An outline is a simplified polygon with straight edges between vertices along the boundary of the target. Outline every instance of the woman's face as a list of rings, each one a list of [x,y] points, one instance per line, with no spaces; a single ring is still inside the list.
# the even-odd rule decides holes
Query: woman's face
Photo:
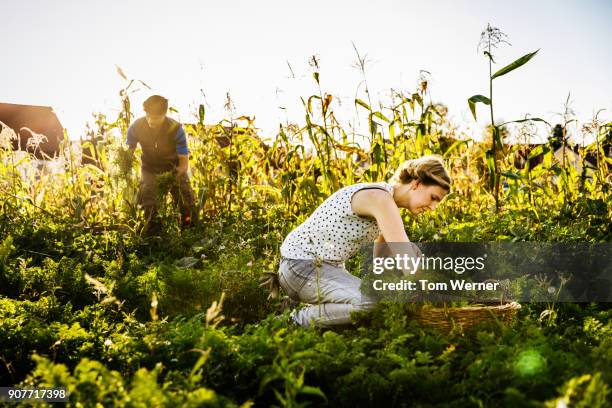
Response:
[[[414,215],[427,211],[435,209],[439,203],[446,195],[449,191],[438,185],[430,185],[428,186],[417,180],[414,180],[407,184],[399,184],[394,187],[394,192],[393,197],[398,207],[408,209]]]

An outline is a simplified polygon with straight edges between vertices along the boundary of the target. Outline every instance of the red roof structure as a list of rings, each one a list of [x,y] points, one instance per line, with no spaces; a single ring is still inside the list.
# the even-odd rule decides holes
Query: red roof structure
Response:
[[[52,108],[47,106],[26,105],[6,103],[0,103],[0,122],[13,129],[18,136],[17,140],[13,141],[13,150],[26,150],[35,154],[37,158],[45,158],[45,156],[55,156],[59,151],[59,146],[64,137],[63,128]],[[37,147],[33,143],[28,144],[28,140],[35,138],[42,134],[46,139],[41,142]]]

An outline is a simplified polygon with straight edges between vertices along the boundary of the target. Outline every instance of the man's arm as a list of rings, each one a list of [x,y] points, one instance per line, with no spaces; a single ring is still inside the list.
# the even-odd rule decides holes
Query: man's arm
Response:
[[[188,155],[178,155],[179,162],[176,170],[177,176],[181,176],[187,172],[188,170],[188,163],[189,165]]]
[[[178,165],[176,170],[177,176],[181,176],[187,172],[189,163],[188,157],[189,151],[188,151],[186,135],[184,129],[180,126],[176,134],[175,138],[176,146],[176,150],[178,157]]]
[[[138,142],[136,135],[134,131],[134,125],[133,125],[128,128],[126,142],[132,154],[134,154],[133,153],[137,146]]]
[[[138,142],[136,136],[134,132],[133,126],[129,126],[127,134],[126,143],[128,146],[128,151],[127,149],[129,164],[130,162],[129,168],[131,168],[131,164],[133,163],[134,157],[134,153],[136,149]]]
[[[130,164],[129,167],[130,169],[132,166],[132,164],[134,160],[135,154],[134,155],[136,147],[137,146],[128,146],[128,151],[127,149],[128,154],[127,156]]]

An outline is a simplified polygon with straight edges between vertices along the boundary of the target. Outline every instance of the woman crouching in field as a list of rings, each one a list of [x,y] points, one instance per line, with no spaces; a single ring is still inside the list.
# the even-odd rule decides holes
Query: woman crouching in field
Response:
[[[330,196],[315,210],[311,216],[288,235],[281,246],[281,260],[279,270],[280,285],[293,300],[309,303],[307,307],[295,310],[290,314],[294,322],[304,327],[313,324],[320,327],[329,327],[350,323],[350,312],[372,309],[376,302],[360,292],[361,279],[351,274],[345,269],[344,262],[356,254],[363,245],[375,242],[403,243],[410,242],[405,231],[399,208],[406,208],[414,215],[434,209],[450,190],[451,180],[442,160],[436,156],[425,156],[420,158],[406,161],[395,173],[389,182],[355,184],[342,188]]]

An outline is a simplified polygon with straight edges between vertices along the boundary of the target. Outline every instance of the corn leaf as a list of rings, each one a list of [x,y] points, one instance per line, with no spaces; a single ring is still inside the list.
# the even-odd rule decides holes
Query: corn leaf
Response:
[[[371,111],[372,110],[370,106],[362,100],[357,98],[356,100],[355,98],[355,105],[359,105],[363,107],[369,111]]]
[[[468,104],[471,112],[475,120],[477,120],[476,111],[476,103],[480,102],[486,104],[486,105],[490,105],[490,99],[482,95],[474,95],[468,99]]]
[[[550,125],[550,123],[543,119],[539,118],[535,117],[537,118],[529,118],[518,120],[510,121],[502,123],[504,124],[499,125],[500,127],[511,123],[521,123],[529,121],[533,121],[546,123],[549,127]]]
[[[527,54],[516,60],[510,64],[499,70],[491,76],[491,80],[501,76],[506,74],[516,69],[525,64],[532,58],[536,55],[539,49],[534,52]]]

